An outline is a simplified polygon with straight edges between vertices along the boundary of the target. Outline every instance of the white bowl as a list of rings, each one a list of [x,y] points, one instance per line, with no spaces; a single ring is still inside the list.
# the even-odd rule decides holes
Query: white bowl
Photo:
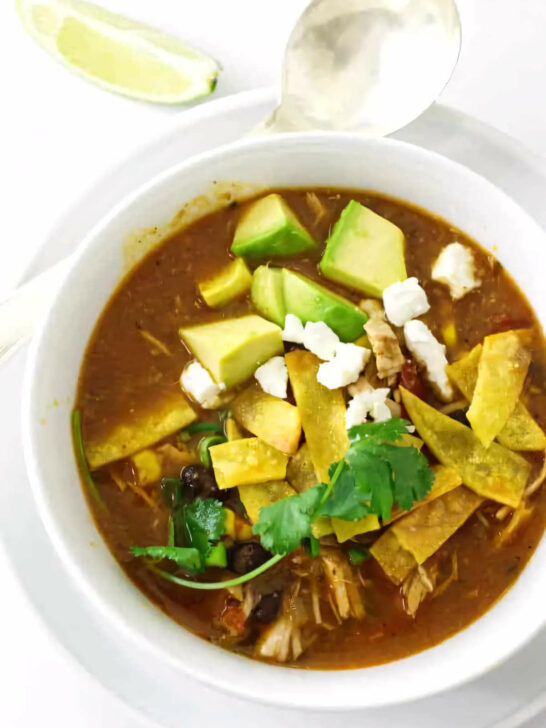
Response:
[[[185,202],[210,191],[210,184],[219,180],[234,180],[266,187],[297,186],[353,187],[372,190],[412,202],[448,220],[493,252],[523,289],[544,326],[546,307],[541,271],[546,270],[546,239],[540,228],[500,190],[467,169],[431,152],[393,140],[364,140],[356,135],[309,133],[247,140],[227,146],[171,168],[121,202],[82,242],[71,269],[31,347],[24,392],[23,438],[28,471],[40,512],[53,543],[73,579],[130,651],[133,645],[144,646],[171,667],[238,696],[280,706],[340,710],[384,706],[424,697],[470,680],[501,662],[531,638],[546,621],[543,599],[546,582],[546,542],[542,543],[512,590],[484,616],[461,633],[418,655],[377,667],[343,671],[295,670],[263,664],[222,650],[189,633],[153,606],[125,575],[105,545],[92,520],[80,486],[72,448],[69,417],[85,347],[100,314],[124,271],[124,242],[129,231],[168,223]]]

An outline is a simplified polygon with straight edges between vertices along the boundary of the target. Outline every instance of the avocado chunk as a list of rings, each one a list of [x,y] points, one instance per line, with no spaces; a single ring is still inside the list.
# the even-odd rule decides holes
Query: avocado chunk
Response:
[[[284,352],[281,329],[276,325],[256,315],[247,315],[242,317],[223,320],[216,322],[179,329],[179,334],[182,340],[200,362],[209,371],[216,383],[224,383],[227,389],[249,378],[259,366],[274,356]]]
[[[404,253],[405,239],[403,232],[393,223],[353,200],[343,210],[326,243],[326,248],[320,263],[320,270],[325,277],[370,296],[381,297],[385,288],[396,282],[407,279]]]
[[[315,247],[316,243],[281,196],[275,192],[250,204],[244,211],[236,229],[231,249],[234,255],[252,258],[269,258],[275,256],[288,256],[298,254]]]
[[[250,288],[252,281],[252,275],[243,259],[238,258],[232,261],[215,276],[198,284],[199,290],[202,297],[207,305],[212,308],[218,308],[241,296]]]
[[[284,299],[284,294],[282,270],[278,268],[271,268],[265,265],[259,267],[254,271],[251,288],[251,300],[256,308],[264,317],[282,327],[284,327],[284,323],[286,315]]]
[[[345,342],[351,342],[362,336],[364,325],[369,318],[356,306],[346,299],[332,292],[303,275],[284,269],[283,273],[284,293],[286,312],[296,315],[303,323],[323,321]]]

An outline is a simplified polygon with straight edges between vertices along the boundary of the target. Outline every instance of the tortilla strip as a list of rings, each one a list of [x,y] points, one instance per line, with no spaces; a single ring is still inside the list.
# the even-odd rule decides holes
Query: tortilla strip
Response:
[[[260,509],[289,496],[295,495],[296,491],[285,481],[273,481],[266,483],[241,485],[238,489],[240,499],[243,504],[248,515],[253,524],[257,522],[259,517]]]
[[[289,352],[285,357],[289,377],[296,403],[300,412],[302,424],[311,459],[319,482],[327,483],[329,478],[328,473],[331,464],[342,459],[350,446],[345,423],[345,403],[341,390],[329,390],[317,381],[317,376],[320,360],[311,352],[300,350]]]
[[[297,350],[286,354],[285,360],[295,400],[299,410],[309,454],[315,470],[317,481],[327,483],[329,479],[328,471],[331,464],[342,459],[349,448],[349,443],[345,422],[345,402],[341,390],[329,390],[317,381],[317,374],[320,360],[309,351]],[[317,538],[333,532],[330,519],[319,519],[313,525],[313,533]]]
[[[377,540],[370,549],[371,554],[378,562],[387,576],[394,584],[399,585],[405,580],[418,565],[412,554],[401,546],[395,534],[391,529],[387,529]]]
[[[224,489],[257,483],[262,483],[283,480],[286,475],[288,457],[259,438],[245,438],[211,446],[209,450],[217,484],[220,489]]]
[[[484,500],[464,486],[460,486],[400,519],[392,525],[391,529],[395,534],[401,546],[412,554],[418,564],[422,564],[440,548],[463,524]]]
[[[464,523],[484,500],[463,486],[460,486],[419,508],[397,521],[374,543],[370,550],[389,578],[396,584],[401,584],[417,566],[423,563],[435,553]]]
[[[530,331],[509,331],[485,337],[479,362],[477,379],[471,403],[467,413],[467,417],[476,435],[486,448],[490,445],[506,424],[520,397],[531,359],[531,355],[528,346],[530,339]]]
[[[485,449],[471,429],[436,410],[405,389],[401,388],[403,403],[420,436],[441,463],[458,471],[465,485],[479,495],[516,508],[519,504],[531,470],[530,464],[521,456],[495,443]]]
[[[181,393],[180,396],[173,396],[167,402],[163,402],[155,411],[131,414],[129,422],[113,429],[109,435],[98,440],[91,440],[85,443],[85,451],[90,470],[94,470],[107,464],[129,456],[153,445],[159,441],[185,427],[196,419],[196,414]]]
[[[532,451],[546,449],[546,435],[520,399],[516,404],[506,423],[496,438],[500,444],[507,448],[518,451]],[[449,365],[446,369],[448,376],[469,402],[472,400],[478,376],[478,368],[483,346],[479,344],[459,360]]]

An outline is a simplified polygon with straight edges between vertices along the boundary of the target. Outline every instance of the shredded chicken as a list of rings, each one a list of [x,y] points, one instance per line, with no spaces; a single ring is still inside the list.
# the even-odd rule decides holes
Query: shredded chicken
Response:
[[[306,192],[306,201],[309,207],[315,215],[314,224],[318,223],[326,214],[327,210],[315,192]]]
[[[142,329],[138,329],[140,335],[154,347],[152,353],[156,354],[160,352],[168,356],[172,356],[172,354],[168,347],[162,342],[146,330]]]
[[[284,599],[280,615],[275,621],[264,630],[256,648],[257,654],[261,657],[266,657],[281,662],[286,662],[290,660],[296,660],[303,652],[306,646],[303,642],[301,627],[309,620],[301,599],[297,596],[301,585],[300,581]]]
[[[524,499],[514,511],[508,523],[496,537],[495,542],[497,546],[502,546],[509,542],[518,529],[522,526],[524,522],[528,520],[534,509],[532,506],[528,506]]]
[[[423,566],[418,566],[407,578],[403,583],[401,587],[404,611],[410,616],[414,618],[420,606],[426,597],[434,591],[435,582],[437,577],[437,569],[427,572]]]
[[[365,617],[365,611],[357,583],[353,576],[351,568],[341,552],[332,550],[322,550],[321,559],[324,570],[339,617],[343,620],[352,617],[361,618]]]
[[[431,598],[435,598],[443,594],[452,583],[458,580],[459,576],[458,563],[458,556],[456,551],[453,551],[451,559],[451,572],[449,576],[437,587],[433,593]]]
[[[198,463],[199,459],[197,453],[182,445],[178,448],[168,443],[155,448],[160,459],[161,465],[161,471],[164,476],[169,477],[174,477],[179,475],[182,468],[188,465]]]
[[[378,378],[383,379],[392,376],[400,372],[404,363],[404,359],[397,336],[389,325],[378,317],[371,317],[363,327],[369,338],[376,361]]]
[[[348,385],[348,391],[351,396],[354,397],[362,393],[371,392],[375,389],[370,382],[366,375],[366,374],[360,376],[358,380],[352,384]]]
[[[374,318],[378,318],[385,321],[385,312],[381,302],[377,299],[362,299],[358,305],[361,310],[371,319]]]
[[[534,494],[540,487],[546,479],[546,450],[543,457],[543,464],[541,470],[536,479],[532,483],[528,485],[523,496],[527,498]]]

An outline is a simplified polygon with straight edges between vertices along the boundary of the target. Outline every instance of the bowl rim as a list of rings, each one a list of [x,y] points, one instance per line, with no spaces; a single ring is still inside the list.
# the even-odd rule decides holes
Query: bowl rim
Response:
[[[546,241],[545,233],[524,210],[505,193],[479,174],[435,152],[396,139],[363,139],[360,135],[347,132],[336,133],[312,131],[242,139],[207,151],[173,165],[123,197],[111,210],[96,223],[78,245],[71,262],[66,277],[31,343],[25,371],[22,402],[22,427],[24,458],[32,489],[42,521],[60,559],[79,589],[108,620],[110,626],[139,647],[152,652],[163,661],[208,685],[240,698],[248,699],[278,707],[289,707],[311,710],[349,710],[390,706],[428,697],[469,682],[506,659],[531,639],[546,621],[546,614],[542,621],[527,627],[525,635],[515,640],[504,642],[504,647],[477,664],[458,671],[440,687],[426,686],[416,693],[392,696],[388,698],[345,700],[345,692],[332,700],[322,694],[308,695],[303,699],[293,694],[273,696],[267,689],[250,693],[245,685],[239,687],[228,680],[193,669],[184,660],[174,659],[123,620],[122,613],[103,599],[100,586],[86,578],[85,570],[72,556],[70,548],[56,522],[55,514],[48,502],[47,485],[41,474],[40,461],[36,448],[36,425],[32,413],[32,395],[39,369],[41,350],[50,321],[51,313],[57,301],[63,295],[89,246],[121,213],[158,186],[179,174],[187,174],[195,167],[230,153],[270,146],[275,147],[297,143],[318,144],[334,139],[347,144],[367,144],[396,148],[454,169],[493,189]],[[315,677],[322,675],[358,675],[372,670],[378,672],[384,668],[426,656],[462,634],[466,633],[482,620],[483,615],[478,620],[442,642],[417,654],[384,665],[346,670],[289,670],[285,667],[266,665],[212,646],[212,659],[220,655],[228,655],[231,669],[236,669],[237,660],[288,674],[301,673]],[[209,643],[197,638],[200,644],[211,647]],[[499,601],[506,601],[506,593]],[[515,583],[509,591],[514,591]]]

